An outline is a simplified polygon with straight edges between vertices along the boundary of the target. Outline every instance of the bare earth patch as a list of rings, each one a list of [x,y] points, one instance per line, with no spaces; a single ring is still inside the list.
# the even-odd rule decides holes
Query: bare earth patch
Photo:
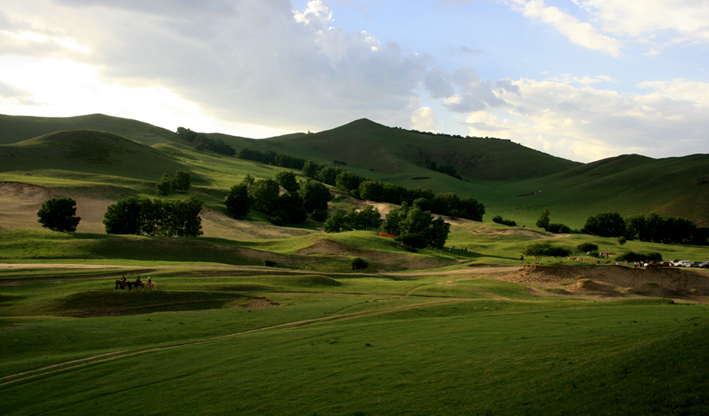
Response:
[[[585,298],[652,297],[657,297],[705,303],[709,303],[709,272],[697,270],[690,270],[675,268],[660,268],[646,269],[617,266],[546,266],[528,265],[515,272],[499,276],[498,279],[526,284],[534,291],[541,291],[547,294],[555,294]]]

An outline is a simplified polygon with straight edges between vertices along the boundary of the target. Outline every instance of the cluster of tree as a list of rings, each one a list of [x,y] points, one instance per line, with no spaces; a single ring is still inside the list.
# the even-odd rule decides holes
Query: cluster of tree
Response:
[[[432,161],[426,166],[430,170],[436,171],[461,180],[463,179],[462,176],[457,173],[457,169],[452,165],[438,165],[436,162]]]
[[[246,148],[244,148],[239,151],[238,157],[241,159],[254,161],[266,164],[299,170],[302,169],[307,160],[271,151],[262,152],[257,150]]]
[[[644,253],[637,253],[630,251],[617,256],[617,261],[638,262],[649,262],[654,261],[659,262],[663,261],[662,255],[656,252]]]
[[[164,173],[156,185],[156,190],[159,195],[168,196],[174,192],[179,193],[185,193],[190,189],[192,180],[191,174],[189,172],[181,171],[177,171],[173,179],[168,173]]]
[[[531,256],[535,258],[535,262],[538,263],[542,257],[555,257],[559,262],[561,258],[569,256],[571,254],[571,250],[563,247],[550,245],[552,244],[548,242],[532,243],[526,247],[523,253],[524,255]]]
[[[54,198],[45,201],[40,209],[37,213],[38,221],[43,227],[48,228],[53,231],[68,232],[75,232],[81,218],[76,216],[76,201],[71,198]]]
[[[550,223],[549,211],[546,207],[535,224],[536,226],[545,230],[545,231],[557,234],[564,234],[572,232],[571,228],[563,224],[559,223]]]
[[[329,233],[356,230],[373,230],[377,229],[381,226],[382,222],[381,216],[379,211],[371,205],[366,205],[361,211],[357,212],[354,208],[346,213],[342,211],[335,211],[327,220],[324,225],[324,230]]]
[[[356,198],[378,202],[385,202],[399,205],[405,202],[411,205],[417,202],[423,209],[439,215],[443,215],[481,221],[485,211],[484,206],[472,197],[459,197],[453,193],[445,193],[435,194],[429,189],[419,188],[410,188],[363,177],[354,173],[345,171],[339,166],[334,167],[320,164],[308,160],[303,167],[303,173],[306,177],[318,180],[327,184],[332,185]]]
[[[709,228],[697,226],[689,220],[675,217],[663,218],[657,214],[642,215],[632,216],[625,219],[618,213],[608,212],[598,214],[588,218],[581,232],[604,237],[619,237],[631,240],[669,244],[680,244],[709,245]]]
[[[247,215],[251,209],[266,213],[272,223],[279,225],[303,223],[309,215],[319,221],[324,221],[327,217],[327,204],[332,198],[328,189],[321,183],[309,180],[303,183],[298,183],[294,173],[290,171],[283,171],[278,174],[275,179],[256,180],[248,174],[241,183],[232,187],[225,199],[225,205],[230,216],[234,218],[241,218]],[[281,187],[286,191],[281,194]]]
[[[382,227],[385,232],[397,236],[395,240],[402,243],[406,249],[424,248],[430,246],[437,248],[443,247],[450,231],[450,224],[447,223],[440,217],[434,220],[431,212],[423,209],[415,202],[412,206],[404,201],[399,208],[391,211],[386,217],[386,219]]]
[[[131,197],[120,200],[115,204],[109,206],[105,214],[103,223],[108,234],[126,234],[177,237],[194,237],[202,235],[201,219],[200,214],[203,202],[194,196],[191,196],[184,201],[168,201],[157,199]]]
[[[233,156],[236,152],[234,148],[220,139],[214,139],[209,137],[203,133],[198,133],[183,127],[177,127],[177,134],[183,139],[193,144],[196,150],[201,151],[207,150],[222,154],[229,156]]]
[[[336,186],[336,181],[339,174],[345,172],[340,165],[332,166],[322,164],[308,160],[304,164],[302,170],[303,175],[308,178],[316,180],[332,186]]]
[[[511,227],[518,226],[516,222],[512,220],[507,220],[502,217],[498,215],[492,218],[493,222],[504,225],[511,226]]]

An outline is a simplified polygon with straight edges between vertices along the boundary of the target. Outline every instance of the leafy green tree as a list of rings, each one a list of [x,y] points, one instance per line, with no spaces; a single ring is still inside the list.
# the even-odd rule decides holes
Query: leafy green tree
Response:
[[[315,179],[320,171],[324,166],[315,162],[309,160],[304,163],[302,171],[304,176],[308,178]]]
[[[545,208],[544,210],[535,224],[538,228],[541,228],[545,230],[547,229],[550,223],[549,212],[549,210]]]
[[[337,167],[325,166],[318,173],[316,177],[318,180],[329,185],[335,186],[337,177],[343,170],[338,165]]]
[[[380,227],[382,222],[381,215],[378,209],[375,208],[371,205],[366,205],[361,211],[357,213],[354,222],[354,229],[370,230],[374,230]]]
[[[172,192],[172,181],[170,175],[164,172],[162,176],[156,185],[156,190],[159,195],[166,196],[170,195]]]
[[[202,234],[200,212],[204,203],[193,195],[184,201],[165,201],[157,199],[153,200],[148,198],[142,199],[133,197],[122,200],[110,206],[104,217],[107,234],[129,234],[174,237],[195,237]]]
[[[316,210],[322,212],[327,212],[327,205],[330,200],[332,200],[332,195],[324,184],[308,179],[301,185],[300,194],[303,200],[306,211],[310,214],[313,214]]]
[[[141,233],[142,213],[141,200],[135,196],[118,201],[108,207],[103,220],[107,234],[126,234],[137,235]]]
[[[342,171],[337,175],[336,180],[336,187],[344,192],[349,193],[356,197],[358,196],[358,192],[360,184],[364,181],[363,177],[347,171]]]
[[[610,212],[606,213],[601,213],[588,218],[585,225],[581,231],[584,233],[594,235],[605,237],[616,237],[623,236],[626,232],[626,224],[624,219],[617,213]]]
[[[383,183],[379,181],[371,180],[366,180],[361,182],[358,190],[360,197],[365,200],[379,201],[383,201],[384,187]]]
[[[325,222],[324,227],[324,231],[328,233],[348,231],[351,230],[347,216],[345,212],[338,210],[331,214]]]
[[[44,227],[54,231],[71,232],[75,231],[81,218],[76,216],[76,201],[71,198],[55,198],[45,201],[40,209],[37,213],[38,221]]]
[[[278,173],[275,177],[275,179],[279,184],[284,189],[288,192],[291,193],[297,192],[299,189],[299,185],[297,181],[295,173],[291,171],[283,171]]]
[[[253,208],[261,212],[269,213],[276,210],[277,208],[280,189],[278,182],[272,179],[258,180],[250,187],[249,192],[253,202]]]
[[[192,195],[184,201],[171,201],[167,204],[170,208],[170,214],[166,222],[168,224],[166,233],[168,236],[187,237],[196,237],[203,234],[201,224],[201,218],[199,215],[202,209],[203,202]]]
[[[279,225],[290,224],[299,224],[303,222],[307,219],[308,214],[305,208],[302,197],[297,193],[285,193],[279,197],[277,203],[277,211],[279,212],[279,216],[285,223]]]
[[[250,199],[248,189],[248,185],[244,182],[233,186],[225,198],[225,204],[230,217],[237,219],[245,217],[250,212]]]
[[[450,232],[450,224],[445,222],[441,217],[436,218],[438,219],[433,220],[430,227],[430,231],[428,237],[428,244],[436,248],[443,248]]]
[[[558,260],[571,254],[571,251],[563,247],[556,246],[552,246],[549,242],[543,242],[539,243],[535,243],[531,244],[525,248],[524,255],[531,256],[535,257],[535,262],[538,263],[540,259],[546,256],[550,257],[554,257]]]
[[[188,192],[191,186],[192,178],[191,173],[183,171],[177,171],[172,181],[172,191],[181,193]]]
[[[484,205],[480,203],[475,199],[471,197],[464,197],[460,199],[459,206],[460,215],[461,217],[475,221],[482,221],[483,217],[485,213],[485,209]]]

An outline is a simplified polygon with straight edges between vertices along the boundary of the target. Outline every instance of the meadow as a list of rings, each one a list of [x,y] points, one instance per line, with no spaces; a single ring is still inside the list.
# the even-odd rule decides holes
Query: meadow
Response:
[[[530,296],[523,286],[506,284],[483,274],[456,285],[447,274],[394,278],[389,276],[276,273],[243,271],[222,277],[223,269],[155,269],[149,272],[160,288],[155,291],[116,291],[112,284],[118,273],[140,273],[140,269],[93,271],[91,275],[56,275],[54,270],[43,271],[44,278],[22,270],[2,272],[0,410],[4,414],[373,414],[704,414],[709,408],[706,376],[708,312],[705,304],[679,304],[663,299],[634,299],[604,302],[569,300]]]
[[[651,208],[661,213],[685,212],[699,222],[709,219],[696,202],[707,201],[707,188],[696,180],[706,172],[704,156],[654,162],[635,156],[584,165],[558,160],[501,140],[439,138],[413,147],[406,145],[416,133],[386,128],[364,120],[343,129],[257,141],[213,134],[235,146],[310,156],[320,162],[346,160],[348,170],[379,179],[477,198],[488,208],[483,223],[447,218],[452,228],[444,249],[410,252],[374,230],[327,234],[312,219],[296,227],[275,227],[254,210],[243,221],[225,217],[223,199],[228,189],[248,175],[270,179],[283,169],[197,151],[167,131],[133,121],[94,115],[72,119],[0,118],[0,207],[0,415],[144,414],[343,415],[709,414],[708,273],[677,270],[639,270],[615,264],[614,257],[626,251],[662,253],[664,259],[709,260],[707,247],[655,244],[576,234],[550,235],[533,226],[544,207],[551,209],[551,220],[580,229],[588,215],[610,210],[632,215]],[[194,179],[190,193],[205,201],[203,237],[181,238],[106,235],[101,222],[107,205],[127,196],[155,197],[155,183],[163,172],[189,171]],[[35,213],[44,199],[55,195],[76,196],[82,219],[77,233],[51,232],[38,226]],[[475,147],[482,151],[463,181],[421,167],[417,157],[433,155],[443,164],[454,155],[434,152],[441,139],[462,154]],[[543,240],[571,249],[573,258],[519,259],[527,244]],[[116,290],[116,279],[155,280],[158,290]],[[590,241],[612,256],[601,260],[579,252],[575,247]],[[331,208],[346,210],[363,203],[336,191]],[[74,128],[105,129],[132,139],[92,131],[46,134]],[[349,267],[355,257],[365,258],[370,267],[356,272]],[[519,224],[510,228],[489,221],[498,214]]]

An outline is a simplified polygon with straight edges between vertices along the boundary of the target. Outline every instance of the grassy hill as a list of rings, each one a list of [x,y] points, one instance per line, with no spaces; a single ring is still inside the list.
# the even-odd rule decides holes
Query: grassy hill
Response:
[[[147,145],[151,145],[178,140],[178,136],[174,132],[142,122],[135,120],[109,116],[101,114],[93,114],[80,116],[60,118],[0,115],[0,144],[8,144],[15,143],[54,132],[70,130],[94,130],[105,131],[129,138]]]
[[[363,119],[334,129],[312,134],[300,133],[260,140],[217,134],[208,135],[224,141],[238,150],[246,147],[262,151],[271,151],[325,163],[337,160],[347,163],[345,168],[360,175],[413,187],[429,188],[436,192],[454,192],[459,195],[475,197],[485,205],[490,216],[501,215],[531,228],[544,207],[551,211],[553,220],[580,229],[587,218],[600,212],[614,211],[627,215],[656,212],[664,216],[682,216],[702,225],[709,225],[709,160],[708,155],[695,155],[679,158],[654,159],[636,155],[625,155],[585,164],[569,161],[527,148],[507,140],[458,137],[428,134],[388,127]],[[11,180],[22,180],[27,171],[33,171],[34,183],[42,185],[36,178],[38,171],[45,171],[45,179],[54,176],[72,177],[72,172],[90,174],[139,179],[144,190],[149,190],[162,172],[191,171],[210,207],[217,207],[227,190],[247,174],[270,179],[282,169],[209,153],[199,153],[172,133],[145,123],[100,115],[90,115],[60,119],[0,116],[0,135],[6,143],[39,131],[88,125],[132,139],[132,142],[109,140],[97,133],[62,133],[61,138],[48,135],[39,140],[0,146],[0,173],[11,175]],[[439,165],[452,164],[466,180],[461,180],[425,168],[431,160]]]
[[[156,180],[164,172],[173,172],[182,166],[162,152],[140,143],[112,133],[92,130],[72,130],[52,133],[17,143],[0,146],[0,163],[2,163],[2,171],[21,171],[30,173],[40,171],[64,171],[68,177],[70,172],[88,174],[112,176],[123,178]]]

